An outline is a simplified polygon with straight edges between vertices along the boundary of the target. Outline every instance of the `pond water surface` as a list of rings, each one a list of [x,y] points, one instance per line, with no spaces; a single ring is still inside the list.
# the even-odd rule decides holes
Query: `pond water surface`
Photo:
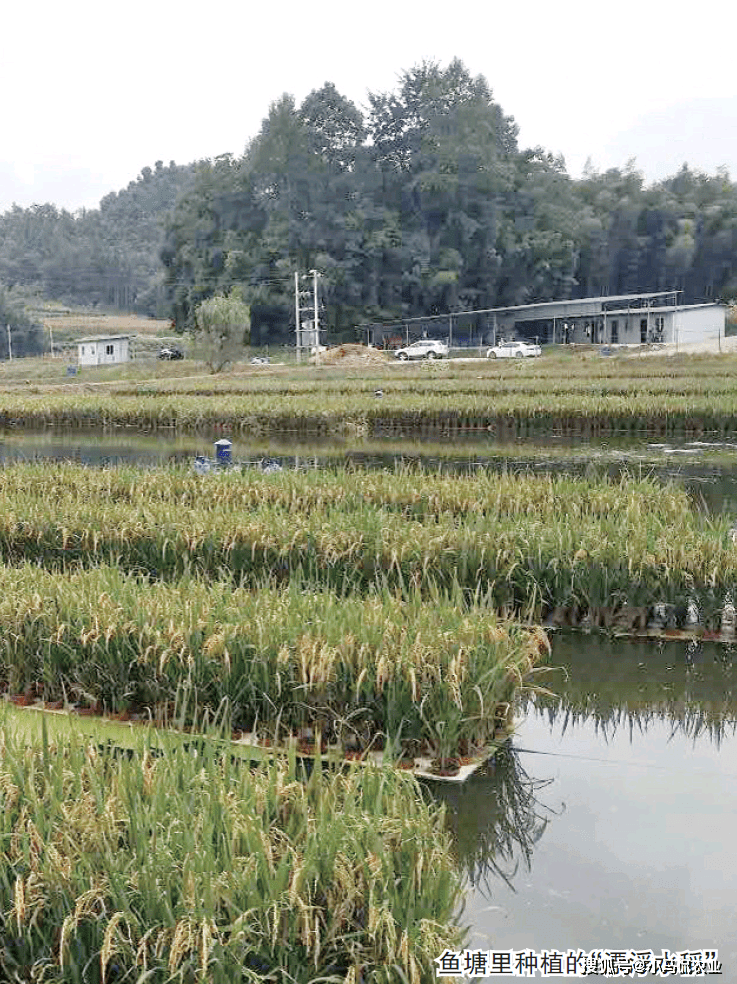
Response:
[[[562,668],[542,681],[560,696],[529,699],[509,748],[495,766],[463,787],[436,792],[446,801],[469,885],[465,918],[471,929],[469,949],[561,950],[623,949],[654,950],[717,949],[724,967],[723,980],[737,981],[737,935],[735,928],[737,865],[734,855],[737,767],[737,652],[707,645],[690,652],[679,642],[658,646],[607,640],[599,636],[571,635],[554,638],[551,665]]]

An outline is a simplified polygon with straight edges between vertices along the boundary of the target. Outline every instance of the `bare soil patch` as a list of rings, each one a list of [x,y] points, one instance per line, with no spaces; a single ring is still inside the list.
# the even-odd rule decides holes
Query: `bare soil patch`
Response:
[[[727,336],[720,339],[709,339],[692,343],[669,343],[653,349],[644,349],[637,352],[637,356],[652,355],[657,356],[683,354],[723,354],[737,352],[737,336]]]
[[[327,366],[355,367],[359,368],[366,365],[385,365],[391,360],[384,352],[358,344],[347,343],[331,349],[319,355],[319,364]],[[312,357],[310,361],[315,364],[316,358]]]

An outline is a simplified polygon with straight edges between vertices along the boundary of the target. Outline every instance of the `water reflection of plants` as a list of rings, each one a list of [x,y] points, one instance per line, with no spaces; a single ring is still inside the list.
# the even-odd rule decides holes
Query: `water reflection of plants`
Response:
[[[487,774],[478,776],[463,786],[453,786],[432,791],[446,804],[446,818],[452,833],[458,859],[472,886],[479,887],[490,893],[493,878],[501,878],[511,889],[520,867],[530,870],[535,846],[543,835],[552,814],[538,799],[538,791],[551,783],[553,779],[533,780],[522,766],[519,753],[508,742],[498,750]]]
[[[558,636],[554,640],[550,674],[548,678],[549,691],[523,695],[522,709],[528,713],[538,712],[561,734],[576,726],[589,725],[606,740],[622,730],[628,731],[631,738],[665,722],[674,734],[681,734],[695,741],[704,737],[718,745],[724,738],[737,732],[737,669],[734,647],[697,642],[668,642],[652,643],[611,640],[593,635],[585,637]]]

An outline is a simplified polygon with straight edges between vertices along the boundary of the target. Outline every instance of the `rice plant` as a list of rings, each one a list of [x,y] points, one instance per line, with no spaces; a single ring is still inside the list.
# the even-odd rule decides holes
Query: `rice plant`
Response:
[[[381,742],[399,749],[410,740],[432,757],[477,754],[489,749],[505,709],[513,706],[519,689],[529,683],[547,647],[543,633],[500,622],[491,609],[437,596],[429,604],[416,592],[405,598],[387,591],[342,598],[331,592],[294,583],[285,589],[263,586],[259,592],[189,578],[172,583],[147,582],[104,567],[63,575],[28,566],[0,569],[0,679],[12,694],[28,693],[52,702],[64,700],[113,712],[133,708],[153,714],[188,695],[187,722],[227,706],[233,730],[256,731],[271,740],[318,731],[336,744],[365,751]]]
[[[252,771],[215,754],[207,742],[195,753],[174,747],[155,758],[144,740],[133,758],[111,756],[77,740],[24,746],[3,727],[0,736],[0,967],[6,980],[43,980],[59,982],[200,981],[215,984],[266,981],[314,984],[318,981],[423,982],[433,978],[434,959],[445,947],[457,945],[465,934],[457,922],[462,880],[452,857],[441,810],[425,802],[409,777],[367,768],[335,775],[316,769],[307,780],[293,758]]]
[[[0,401],[0,424],[5,426],[134,427],[143,429],[192,431],[228,428],[234,433],[408,433],[441,433],[483,428],[523,430],[610,431],[652,430],[663,433],[722,431],[737,426],[737,397],[733,355],[716,360],[692,357],[640,362],[633,359],[602,360],[580,357],[541,360],[536,365],[449,365],[439,377],[416,368],[388,365],[352,376],[339,370],[293,372],[264,378],[231,375],[221,380],[162,380],[152,383],[111,385],[92,394],[79,389],[49,388],[38,393],[7,391]],[[370,398],[378,384],[385,395],[380,402]]]
[[[469,599],[481,595],[492,608],[535,620],[561,608],[576,606],[583,611],[685,603],[693,594],[709,625],[717,625],[725,595],[737,591],[737,556],[723,520],[708,521],[693,510],[685,493],[653,481],[562,479],[546,476],[486,476],[482,479],[391,476],[337,472],[334,477],[229,475],[197,477],[110,470],[100,473],[77,467],[13,466],[0,471],[0,558],[11,565],[25,560],[60,571],[104,563],[157,581],[196,575],[215,580],[225,577],[257,588],[264,580],[312,582],[339,592],[368,592],[384,585],[394,591],[448,594],[459,587]]]

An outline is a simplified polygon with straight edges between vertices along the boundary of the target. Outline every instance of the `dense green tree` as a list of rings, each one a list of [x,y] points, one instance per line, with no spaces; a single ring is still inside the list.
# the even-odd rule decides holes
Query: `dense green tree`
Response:
[[[0,360],[8,359],[11,353],[14,358],[41,354],[44,350],[44,336],[42,326],[28,314],[22,299],[17,293],[0,285]]]
[[[367,119],[329,83],[311,93],[299,107],[288,94],[275,102],[242,159],[198,182],[173,215],[167,263],[178,324],[185,326],[202,297],[233,282],[243,283],[251,306],[254,338],[260,343],[293,338],[293,273],[318,268],[322,274],[321,297],[329,330],[341,333],[358,323],[586,295],[680,288],[684,302],[718,296],[734,285],[736,189],[725,174],[712,180],[686,170],[649,190],[633,163],[600,174],[589,168],[581,182],[570,179],[563,161],[538,148],[519,150],[516,125],[494,101],[488,83],[455,60],[446,67],[427,61],[402,74],[394,92],[370,94]],[[224,204],[229,195],[239,203],[235,211]]]
[[[298,115],[307,132],[308,145],[311,152],[326,165],[330,172],[351,170],[354,166],[357,152],[365,139],[365,128],[362,114],[352,102],[340,94],[332,83],[328,82],[320,89],[312,91],[299,108]]]
[[[179,167],[172,162],[167,168],[159,160],[154,169],[144,168],[139,177],[118,193],[113,192],[103,198],[99,208],[72,214],[48,204],[22,209],[16,206],[0,216],[0,279],[10,285],[35,286],[47,296],[66,302],[137,311],[165,316],[165,300],[159,255],[163,232],[163,219],[192,179],[194,166]]]
[[[410,271],[401,291],[404,305],[418,303],[428,311],[491,305],[497,301],[500,266],[497,248],[513,202],[517,127],[494,101],[486,79],[472,77],[457,58],[445,69],[429,61],[402,75],[397,93],[371,95],[369,126],[377,161],[385,176],[383,191],[386,203],[398,207],[401,232],[421,258],[405,255],[404,269]]]

